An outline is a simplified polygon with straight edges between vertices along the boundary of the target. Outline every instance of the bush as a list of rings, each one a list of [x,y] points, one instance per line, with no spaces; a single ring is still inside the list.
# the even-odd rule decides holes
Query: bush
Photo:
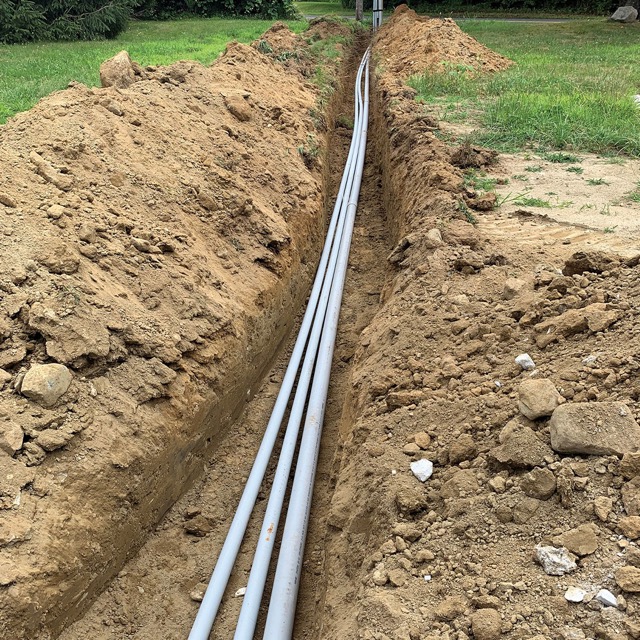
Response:
[[[114,37],[124,29],[132,12],[135,0],[0,0],[0,43],[15,43],[39,40],[87,40]]]
[[[135,13],[136,17],[151,19],[164,19],[182,16],[193,16],[208,17],[225,15],[261,17],[270,19],[295,17],[297,12],[292,0],[143,0],[139,5]]]

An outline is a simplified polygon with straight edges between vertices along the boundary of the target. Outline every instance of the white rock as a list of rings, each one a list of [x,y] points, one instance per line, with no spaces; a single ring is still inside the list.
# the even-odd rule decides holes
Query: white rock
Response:
[[[561,576],[576,570],[577,566],[567,549],[563,547],[558,548],[550,546],[537,545],[536,548],[536,556],[538,561],[542,566],[544,571],[549,575]]]
[[[571,586],[566,591],[564,596],[566,600],[570,602],[579,603],[583,601],[585,596],[586,596],[586,592],[580,588]]]
[[[596,594],[595,599],[606,607],[617,607],[617,600],[615,595],[607,589],[602,589]]]
[[[234,597],[243,597],[246,593],[247,589],[246,587],[242,587],[235,592]]]
[[[515,362],[524,370],[533,370],[536,366],[533,360],[529,354],[526,353],[518,355],[515,359]]]
[[[422,482],[424,482],[432,476],[433,470],[433,463],[427,459],[421,459],[410,463],[411,470],[416,478]]]

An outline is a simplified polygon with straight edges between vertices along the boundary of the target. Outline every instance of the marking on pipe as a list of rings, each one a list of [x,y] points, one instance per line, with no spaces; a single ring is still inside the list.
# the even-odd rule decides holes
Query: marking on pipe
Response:
[[[269,541],[274,529],[274,523],[272,522],[269,526],[267,530],[268,536],[267,534],[266,541]]]

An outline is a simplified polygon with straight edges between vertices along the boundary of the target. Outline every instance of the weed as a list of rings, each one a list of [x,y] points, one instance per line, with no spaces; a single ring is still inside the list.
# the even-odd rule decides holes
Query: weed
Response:
[[[458,200],[458,208],[463,214],[467,222],[474,225],[477,225],[478,221],[472,211],[468,208],[466,204],[463,200]]]
[[[566,171],[580,175],[583,174],[584,170],[582,167],[576,166],[571,166],[566,168]]]
[[[529,177],[523,174],[515,174],[511,177],[515,180],[517,180],[525,182],[529,181]]]
[[[320,152],[320,148],[315,137],[311,134],[307,134],[306,142],[298,147],[298,152],[302,157],[307,168],[312,169],[316,163]]]
[[[495,190],[497,179],[486,176],[484,173],[480,174],[474,169],[472,168],[465,171],[464,184],[467,188],[471,188],[478,191],[491,191]]]
[[[526,167],[525,166],[525,171],[532,173],[537,173],[542,171],[542,166],[540,165],[530,165]]]
[[[603,178],[590,178],[592,179],[587,179],[587,183],[591,186],[609,185],[608,181],[607,183]]]
[[[637,183],[637,188],[628,195],[628,199],[633,202],[638,203],[640,203],[640,182]]]
[[[548,200],[544,200],[536,197],[522,196],[513,201],[515,205],[522,206],[526,206],[544,208],[551,208],[551,204]]]
[[[344,114],[340,114],[336,119],[336,126],[352,130],[354,126],[354,119]]]
[[[595,207],[595,205],[591,204],[585,204],[581,206],[579,210],[579,213],[586,209],[588,210],[596,208]]]
[[[503,196],[498,196],[496,200],[496,207],[500,207],[506,204],[512,203],[517,204],[519,200],[525,196],[527,192],[519,194],[510,193]]]
[[[260,39],[257,46],[258,51],[264,54],[269,54],[273,53],[273,48],[268,41],[264,39]]]
[[[573,154],[562,152],[548,152],[543,154],[544,159],[552,163],[575,163],[582,162],[580,158]]]
[[[603,205],[599,213],[602,215],[608,216],[611,215],[610,206],[610,204],[608,203]]]
[[[615,225],[611,227],[605,227],[603,231],[608,234],[614,233],[618,225]]]

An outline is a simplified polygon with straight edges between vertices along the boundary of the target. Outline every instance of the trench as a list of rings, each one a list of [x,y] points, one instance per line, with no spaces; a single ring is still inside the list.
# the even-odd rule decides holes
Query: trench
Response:
[[[286,339],[274,366],[265,377],[257,393],[246,405],[238,420],[229,427],[217,450],[204,465],[204,475],[168,512],[137,555],[129,561],[85,615],[61,634],[61,640],[135,638],[139,640],[186,637],[197,611],[199,596],[205,588],[218,553],[222,545],[256,453],[295,339],[295,334]],[[375,143],[370,136],[341,312],[311,514],[294,634],[295,638],[318,638],[324,595],[325,538],[330,527],[328,520],[332,495],[338,476],[343,443],[349,435],[350,367],[361,332],[369,323],[378,309],[383,284],[389,278],[387,258],[390,248],[384,202],[381,193],[382,178]],[[362,37],[355,45],[346,64],[339,93],[335,98],[330,120],[335,122],[329,138],[325,177],[325,191],[329,196],[327,206],[333,206],[352,135],[353,100],[352,89],[359,60],[367,44]],[[232,638],[242,599],[233,595],[246,583],[268,493],[263,487],[211,635],[215,639]],[[263,627],[269,593],[264,598],[257,629]],[[277,460],[273,460],[267,472],[267,488],[274,472]]]

